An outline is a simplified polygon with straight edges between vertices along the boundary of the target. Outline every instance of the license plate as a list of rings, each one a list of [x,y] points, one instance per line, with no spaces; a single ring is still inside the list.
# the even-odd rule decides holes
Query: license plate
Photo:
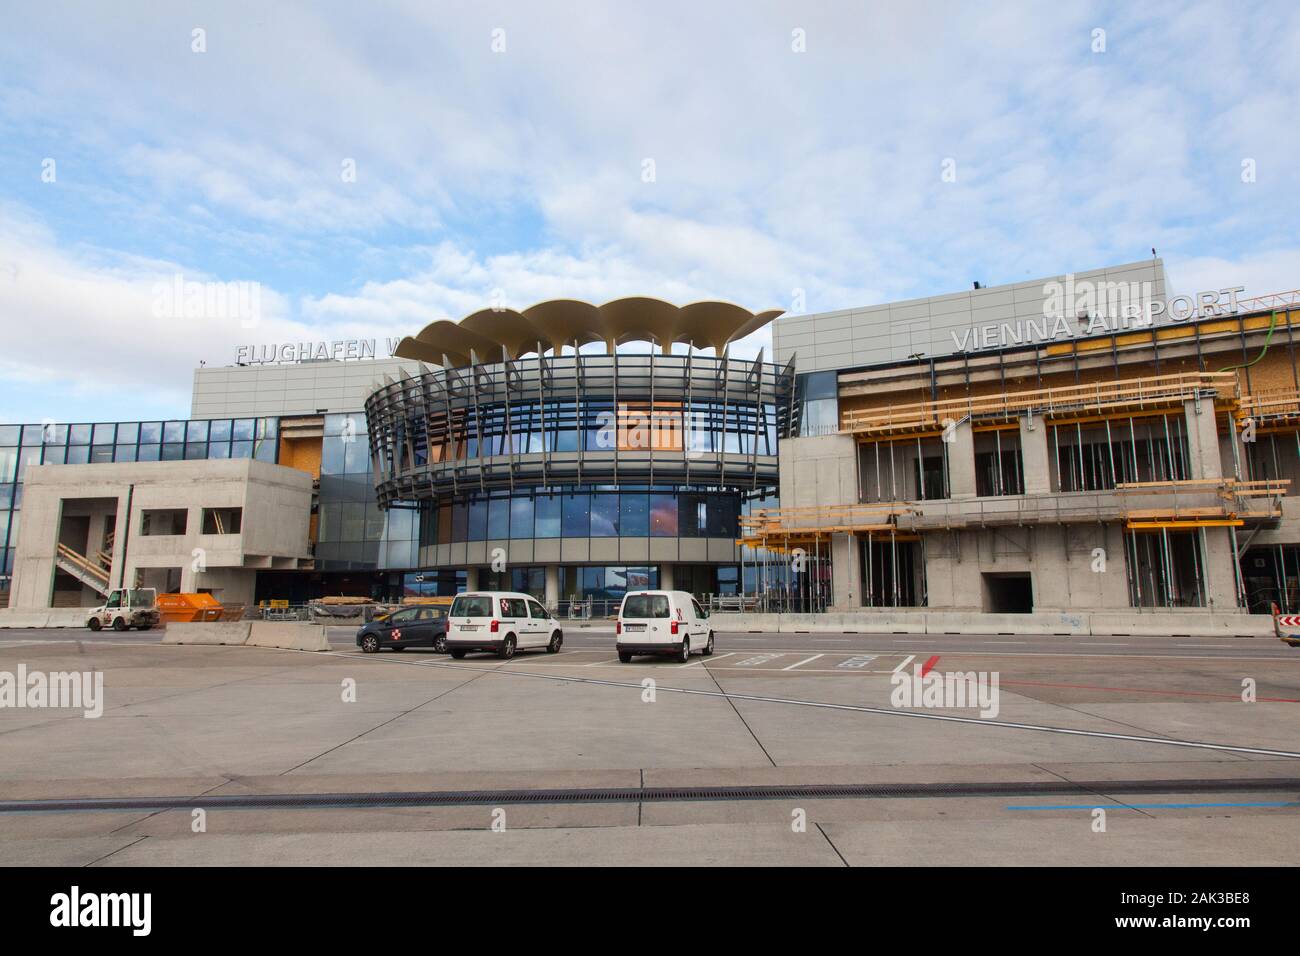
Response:
[[[479,625],[461,625],[459,629],[465,632],[469,632],[478,631],[480,627]]]
[[[640,624],[628,623],[624,625],[624,630],[628,632],[644,632],[646,629],[646,624]]]

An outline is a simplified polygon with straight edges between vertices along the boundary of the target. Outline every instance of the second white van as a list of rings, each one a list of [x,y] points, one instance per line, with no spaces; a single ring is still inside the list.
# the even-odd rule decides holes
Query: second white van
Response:
[[[510,592],[476,592],[458,594],[451,605],[447,625],[446,648],[453,658],[461,659],[470,651],[486,651],[496,653],[500,658],[509,659],[519,650],[534,648],[544,649],[549,653],[558,653],[562,645],[563,635],[559,624],[536,599],[527,594]]]
[[[655,590],[628,592],[621,606],[616,627],[616,641],[619,660],[627,664],[635,655],[668,655],[685,663],[692,652],[710,656],[714,650],[714,637],[708,614],[688,592]]]

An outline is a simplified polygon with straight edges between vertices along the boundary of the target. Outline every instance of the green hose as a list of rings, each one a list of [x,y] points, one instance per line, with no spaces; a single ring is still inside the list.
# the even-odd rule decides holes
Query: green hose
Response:
[[[1277,319],[1278,313],[1276,309],[1271,312],[1271,319],[1265,341],[1260,353],[1255,359],[1249,362],[1225,367],[1219,371],[1224,372],[1242,369],[1247,369],[1254,366],[1263,359],[1269,348],[1277,323]]]

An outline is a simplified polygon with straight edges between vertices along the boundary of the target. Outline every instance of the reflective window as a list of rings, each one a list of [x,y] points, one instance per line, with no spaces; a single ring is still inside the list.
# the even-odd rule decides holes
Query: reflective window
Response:
[[[494,498],[489,501],[488,539],[504,539],[509,537],[510,503],[509,499],[503,498]]]
[[[562,517],[563,537],[588,537],[590,528],[589,510],[590,504],[590,496],[584,493],[575,494],[562,496]]]
[[[664,536],[673,537],[678,535],[678,502],[675,496],[663,494],[650,494],[649,499],[649,533],[653,536]]]
[[[644,494],[626,493],[620,495],[620,516],[619,533],[625,537],[643,537],[649,534],[648,496]]]
[[[615,494],[592,494],[591,499],[591,521],[590,536],[595,537],[619,537],[619,496]]]
[[[535,537],[540,538],[550,538],[559,537],[561,533],[561,516],[562,500],[560,496],[538,496],[535,500]]]
[[[510,500],[510,538],[533,538],[533,501],[531,497],[520,495]]]

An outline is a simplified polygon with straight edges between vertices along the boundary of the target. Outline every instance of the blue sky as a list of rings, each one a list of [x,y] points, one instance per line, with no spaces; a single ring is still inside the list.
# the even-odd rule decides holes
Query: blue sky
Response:
[[[810,313],[1140,260],[1158,248],[1176,292],[1243,284],[1249,295],[1300,288],[1300,131],[1300,12],[1293,3],[1110,4],[616,3],[53,3],[27,5],[0,35],[0,309],[7,345],[0,353],[0,421],[139,419],[187,415],[193,367],[232,362],[236,345],[405,334],[436,318],[461,319],[499,292],[516,308],[558,295],[600,301],[642,293],[680,302],[722,297],[754,309],[789,308],[801,289]],[[180,276],[189,281],[258,283],[261,311],[254,329],[225,314],[189,319],[156,309],[156,289]],[[751,353],[768,340],[762,332],[743,344]]]

